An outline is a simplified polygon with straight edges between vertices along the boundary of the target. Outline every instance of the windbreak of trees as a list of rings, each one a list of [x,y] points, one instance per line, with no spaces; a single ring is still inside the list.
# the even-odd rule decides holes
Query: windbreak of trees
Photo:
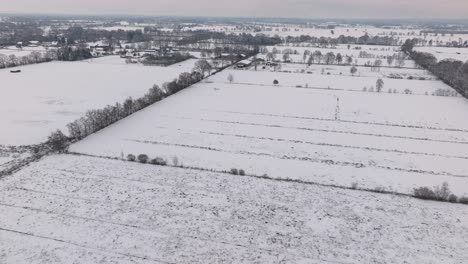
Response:
[[[0,55],[0,69],[13,67],[26,65],[47,62],[58,59],[57,58],[57,56],[56,52],[51,50],[44,53],[39,52],[35,51],[31,52],[29,55],[25,56],[17,56],[13,54],[12,54],[8,56],[1,54]]]
[[[148,41],[151,39],[140,30],[131,31],[117,30],[108,31],[108,30],[87,29],[77,26],[75,27],[71,27],[67,29],[60,41],[62,43],[74,44],[76,42],[92,42],[98,40],[104,39],[111,40],[121,40],[129,42],[139,42]]]
[[[196,31],[191,36],[185,37],[178,42],[179,45],[184,45],[196,43],[209,40],[221,40],[217,43],[234,44],[238,44],[255,46],[266,45],[276,45],[282,43],[281,37],[276,36],[272,37],[262,34],[250,35],[252,34],[243,33],[238,35],[236,34],[227,34],[223,32]]]
[[[202,75],[197,72],[190,73],[186,72],[180,74],[178,78],[170,82],[163,84],[162,88],[156,85],[149,89],[148,93],[142,97],[137,99],[129,98],[122,103],[117,103],[114,105],[109,105],[102,109],[87,111],[85,116],[67,125],[70,136],[73,140],[80,140],[130,115],[147,107],[152,104],[180,91],[202,80]]]
[[[318,37],[307,35],[303,35],[296,37],[290,36],[286,37],[286,42],[291,43],[300,43],[304,42],[315,43],[326,45],[349,44],[372,45],[385,45],[389,46],[394,45],[398,45],[398,40],[388,36],[380,37],[382,36],[370,36],[366,34],[360,37],[347,36],[341,35],[335,38],[325,37]]]
[[[402,45],[402,50],[408,53],[415,62],[422,67],[430,71],[444,82],[452,87],[465,97],[468,98],[468,62],[463,62],[458,60],[452,59],[445,59],[440,61],[439,62],[435,56],[429,53],[422,52],[418,52],[413,50],[415,44],[413,40],[407,40],[403,46]]]
[[[88,48],[72,47],[66,46],[56,49],[51,49],[44,52],[33,51],[29,55],[25,56],[17,56],[13,54],[7,56],[0,53],[0,69],[21,66],[40,63],[49,62],[54,60],[67,61],[75,61],[89,59],[93,57]]]

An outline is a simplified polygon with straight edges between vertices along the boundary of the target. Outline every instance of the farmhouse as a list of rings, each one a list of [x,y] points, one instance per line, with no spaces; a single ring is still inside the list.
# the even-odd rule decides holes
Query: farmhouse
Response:
[[[244,60],[239,62],[235,65],[236,68],[241,69],[249,67],[252,63],[252,61],[248,60]]]

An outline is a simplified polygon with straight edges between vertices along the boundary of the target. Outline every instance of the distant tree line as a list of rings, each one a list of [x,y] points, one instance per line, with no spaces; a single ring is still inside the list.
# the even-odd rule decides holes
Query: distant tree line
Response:
[[[271,45],[276,45],[282,43],[281,37],[276,36],[272,37],[262,34],[258,34],[254,35],[245,33],[239,34],[227,34],[223,32],[196,31],[192,35],[185,37],[178,41],[178,45],[184,45],[196,43],[204,41],[213,40],[218,40],[217,44],[218,43],[231,44],[239,44],[252,46]]]
[[[115,41],[138,42],[149,41],[150,37],[144,34],[141,30],[129,31],[125,31],[120,29],[111,31],[107,30],[89,29],[85,29],[78,26],[68,28],[60,38],[60,42],[64,44],[72,44],[82,42],[93,42],[98,40],[105,39],[110,42]]]
[[[145,57],[142,61],[143,64],[148,66],[153,65],[164,65],[164,66],[173,64],[184,61],[191,58],[190,54],[186,53],[178,53],[178,52],[173,54],[164,56],[151,55],[145,56]]]
[[[468,98],[468,62],[463,62],[458,60],[452,59],[446,59],[438,61],[436,57],[430,53],[420,52],[414,50],[415,42],[414,40],[409,40],[408,38],[402,47],[402,51],[403,51],[410,55],[413,60],[419,65],[424,68],[430,71],[444,82],[452,87],[465,97]]]
[[[75,61],[88,59],[93,57],[88,48],[64,46],[60,48],[54,49],[50,49],[45,52],[32,51],[29,55],[25,56],[17,56],[13,54],[7,56],[0,53],[0,69],[27,65],[48,62],[56,60],[65,61]]]
[[[73,140],[80,140],[132,114],[145,108],[154,103],[159,101],[188,87],[195,83],[199,82],[203,78],[201,73],[197,72],[190,73],[185,72],[180,74],[178,78],[170,82],[163,84],[162,88],[156,85],[149,89],[148,93],[142,97],[137,99],[129,98],[122,103],[117,103],[114,105],[109,105],[102,109],[94,110],[90,110],[86,112],[85,116],[67,125],[70,136]]]
[[[386,36],[383,37],[379,36],[370,36],[366,34],[360,37],[347,36],[341,35],[335,38],[327,37],[318,37],[307,35],[303,35],[295,37],[290,36],[286,37],[285,41],[289,43],[301,43],[305,42],[314,43],[325,45],[349,44],[372,45],[385,45],[389,46],[394,45],[398,45],[398,40],[392,37]]]

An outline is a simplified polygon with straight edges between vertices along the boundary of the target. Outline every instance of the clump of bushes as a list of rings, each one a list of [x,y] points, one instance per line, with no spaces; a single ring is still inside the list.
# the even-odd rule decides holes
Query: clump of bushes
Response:
[[[463,197],[459,198],[454,194],[452,194],[446,181],[439,186],[435,186],[434,188],[425,187],[415,188],[413,192],[414,192],[414,197],[425,200],[444,201],[442,202],[459,203],[468,204],[468,197]]]
[[[151,160],[151,164],[163,166],[166,166],[167,164],[167,163],[163,158],[159,157],[156,158]]]
[[[149,158],[146,154],[140,154],[139,156],[138,154],[138,158],[137,156],[139,162],[142,163],[147,163]]]
[[[132,154],[128,154],[127,156],[127,160],[133,162],[136,160],[136,156]]]
[[[58,130],[54,132],[48,137],[46,144],[52,151],[62,152],[66,150],[70,142],[70,139],[66,136],[59,130]]]
[[[468,206],[468,197],[462,197],[460,198],[459,198],[458,202],[463,204],[467,204]]]
[[[230,173],[234,175],[238,175],[245,176],[246,174],[244,170],[243,169],[239,169],[233,168],[230,171]]]

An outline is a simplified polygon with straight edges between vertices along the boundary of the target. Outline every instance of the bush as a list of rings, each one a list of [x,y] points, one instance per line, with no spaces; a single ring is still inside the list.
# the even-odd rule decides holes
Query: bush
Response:
[[[452,195],[447,182],[443,182],[440,186],[436,186],[432,189],[425,187],[415,188],[414,191],[414,196],[417,198],[428,200],[442,201],[455,203],[457,202],[461,202],[456,195],[453,194]]]
[[[155,165],[166,166],[167,164],[167,162],[162,158],[158,157],[154,159],[153,159],[149,162],[152,162],[150,163]]]
[[[132,154],[128,154],[127,156],[127,160],[130,161],[134,162],[136,160],[136,156]]]
[[[179,165],[179,161],[177,157],[175,156],[172,158],[172,162],[174,166],[178,166]]]
[[[452,203],[457,203],[458,199],[458,197],[456,195],[452,194],[450,194],[448,198],[448,201]]]
[[[239,171],[239,175],[244,176],[245,176],[245,171],[241,169]]]
[[[67,148],[69,140],[60,130],[58,130],[54,132],[48,137],[47,143],[46,141],[47,146],[49,146],[51,150],[55,151],[59,151],[59,152],[63,151]]]
[[[468,205],[468,197],[461,197],[458,201],[459,203],[466,204]]]
[[[138,155],[138,161],[141,163],[147,163],[149,158],[148,157],[146,154],[142,154]]]
[[[278,80],[275,79],[273,82],[274,85],[278,85],[279,84]]]
[[[357,182],[353,182],[351,185],[352,190],[353,189],[357,189],[358,187],[358,183]]]
[[[437,200],[442,201],[447,201],[451,193],[449,189],[448,184],[447,182],[443,182],[441,186],[437,186],[434,188],[434,192]]]
[[[419,188],[415,188],[414,191],[414,195],[417,199],[418,198],[426,200],[435,200],[436,195],[435,195],[434,191],[427,187],[421,187]]]
[[[238,175],[239,173],[237,169],[233,168],[234,169],[231,169],[230,173],[234,175]]]

